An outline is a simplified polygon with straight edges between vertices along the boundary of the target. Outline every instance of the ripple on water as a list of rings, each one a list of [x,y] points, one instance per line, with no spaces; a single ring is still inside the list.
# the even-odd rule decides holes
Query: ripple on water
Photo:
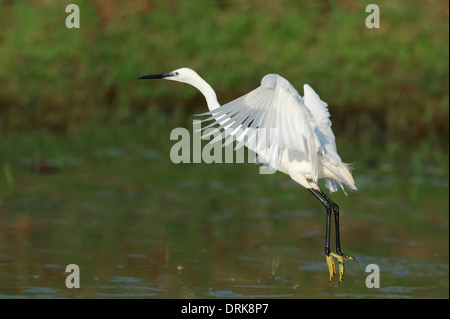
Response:
[[[99,286],[99,294],[98,294],[100,298],[154,298],[162,295],[167,290],[160,288],[151,287],[143,285],[141,279],[129,276],[112,276],[108,281],[113,284]]]

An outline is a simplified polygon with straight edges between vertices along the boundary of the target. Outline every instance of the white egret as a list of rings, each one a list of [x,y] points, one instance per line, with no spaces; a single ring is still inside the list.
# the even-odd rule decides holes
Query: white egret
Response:
[[[209,115],[205,121],[214,121],[208,127],[218,124],[217,130],[222,129],[223,133],[212,141],[228,137],[227,144],[235,140],[238,148],[244,145],[256,153],[267,165],[288,175],[295,181],[310,191],[326,208],[326,229],[325,252],[331,282],[336,272],[333,256],[339,262],[339,283],[344,276],[344,259],[357,259],[342,253],[340,243],[339,220],[339,208],[318,186],[318,179],[325,179],[325,187],[334,192],[345,185],[352,190],[357,190],[348,165],[342,162],[337,150],[327,105],[308,84],[304,84],[304,97],[300,96],[294,87],[284,78],[273,73],[264,76],[259,87],[245,95],[221,106],[212,87],[194,71],[188,68],[181,68],[171,72],[138,77],[141,79],[164,79],[187,83],[197,88],[204,96],[210,111],[201,115]],[[330,251],[330,228],[332,212],[335,219],[336,253]]]

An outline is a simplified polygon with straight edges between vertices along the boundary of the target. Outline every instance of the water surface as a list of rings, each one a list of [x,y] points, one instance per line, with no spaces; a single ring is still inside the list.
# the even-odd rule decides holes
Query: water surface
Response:
[[[325,214],[323,207],[305,190],[280,173],[273,175],[258,175],[257,166],[250,164],[172,164],[160,151],[149,149],[128,154],[124,149],[106,148],[84,157],[70,156],[59,160],[60,170],[47,174],[28,170],[30,159],[22,158],[7,165],[14,182],[5,183],[0,205],[0,297],[5,298],[449,298],[448,171],[437,168],[419,173],[407,167],[398,167],[393,164],[381,167],[365,167],[363,163],[354,173],[359,190],[346,196],[341,192],[331,195],[341,208],[341,235],[343,252],[360,258],[358,262],[348,262],[343,284],[329,283],[324,253]],[[64,269],[70,264],[78,264],[80,271],[80,289],[68,289],[65,284],[67,274]],[[366,288],[366,266],[374,263],[380,268],[380,288]],[[278,268],[273,266],[278,259]]]

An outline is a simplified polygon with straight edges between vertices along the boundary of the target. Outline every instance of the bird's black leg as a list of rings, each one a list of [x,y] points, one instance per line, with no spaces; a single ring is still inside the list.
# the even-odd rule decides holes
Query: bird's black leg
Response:
[[[340,242],[339,219],[339,207],[329,198],[320,190],[316,190],[311,188],[308,190],[323,204],[326,209],[327,213],[326,238],[325,251],[330,274],[330,282],[335,274],[334,260],[333,262],[332,256],[338,259],[339,265],[339,283],[342,279],[344,274],[344,262],[343,258],[356,260],[356,258],[352,257],[341,252]],[[335,217],[336,247],[336,254],[330,252],[330,235],[331,213],[333,211]]]
[[[318,191],[324,200],[326,200],[331,206],[334,214],[335,220],[335,226],[336,246],[336,250],[337,254],[342,255],[340,244],[340,239],[339,220],[339,209],[338,205],[331,200],[326,194],[321,191]]]
[[[320,194],[322,193],[309,187],[309,191],[323,204],[325,208],[327,213],[326,220],[326,231],[325,248],[325,252],[326,256],[330,256],[330,237],[331,219],[332,207],[330,203]]]
[[[331,200],[326,194],[321,191],[319,191],[323,198],[331,205],[335,218],[335,226],[336,246],[336,253],[341,256],[342,256],[348,259],[357,259],[354,257],[352,257],[341,252],[340,240],[339,219],[339,209],[338,205]]]

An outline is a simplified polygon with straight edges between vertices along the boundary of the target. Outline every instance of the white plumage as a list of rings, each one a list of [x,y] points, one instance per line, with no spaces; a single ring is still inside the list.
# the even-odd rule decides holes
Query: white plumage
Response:
[[[259,155],[263,162],[267,163],[271,168],[282,171],[304,187],[318,189],[317,183],[320,178],[325,178],[325,185],[332,193],[345,184],[352,190],[357,189],[347,164],[343,163],[337,152],[335,138],[331,128],[330,116],[326,104],[308,84],[304,85],[304,97],[300,96],[296,89],[284,78],[275,74],[268,74],[261,80],[261,86],[241,97],[201,115],[210,115],[203,122],[213,121],[207,125],[203,129],[219,124],[218,128],[210,132],[206,135],[216,134],[219,129],[223,133],[211,141],[211,144],[221,139],[228,138],[224,146],[236,140],[237,144],[236,150],[244,145]]]
[[[203,122],[208,124],[202,129],[219,126],[206,135],[220,133],[210,143],[225,139],[224,146],[236,141],[238,149],[244,145],[258,154],[260,159],[272,168],[288,174],[292,179],[308,189],[324,206],[327,212],[326,227],[325,253],[329,271],[330,283],[336,273],[334,258],[338,259],[339,271],[339,283],[342,279],[344,274],[344,259],[356,260],[356,258],[342,253],[340,244],[339,217],[339,207],[321,191],[317,184],[319,179],[325,179],[325,186],[333,193],[340,187],[344,190],[344,184],[352,190],[357,189],[347,164],[343,163],[338,154],[327,105],[308,84],[304,84],[304,97],[300,96],[294,87],[284,78],[275,74],[268,74],[263,78],[259,87],[245,95],[222,106],[218,103],[216,95],[212,87],[194,71],[188,68],[182,68],[172,72],[143,76],[138,79],[164,79],[187,83],[199,89],[205,97],[210,111],[200,115],[207,115]],[[332,213],[335,217],[336,253],[330,251],[330,226]]]

